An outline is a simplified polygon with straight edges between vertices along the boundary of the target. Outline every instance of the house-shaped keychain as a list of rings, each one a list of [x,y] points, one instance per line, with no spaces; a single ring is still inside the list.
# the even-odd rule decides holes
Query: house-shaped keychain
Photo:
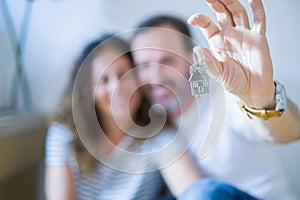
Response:
[[[209,77],[206,71],[204,60],[203,58],[199,63],[199,59],[196,53],[194,51],[193,57],[194,63],[191,67],[190,65],[190,77],[189,79],[191,90],[192,95],[196,97],[196,98],[201,96],[202,94],[206,94],[210,92],[209,87]]]

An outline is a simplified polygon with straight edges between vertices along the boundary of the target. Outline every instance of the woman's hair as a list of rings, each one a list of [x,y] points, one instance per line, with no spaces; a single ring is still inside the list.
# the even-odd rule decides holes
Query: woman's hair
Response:
[[[89,137],[94,137],[100,133],[95,133],[99,128],[99,123],[102,128],[101,119],[101,113],[95,107],[95,105],[92,84],[92,70],[91,63],[96,56],[107,48],[111,48],[120,52],[120,56],[126,56],[131,62],[133,68],[133,63],[132,58],[128,44],[122,40],[110,34],[106,34],[99,39],[94,41],[87,45],[75,63],[70,79],[61,101],[57,110],[52,117],[52,121],[55,121],[67,125],[73,135],[73,140],[71,148],[74,150],[80,172],[85,173],[89,173],[94,170],[98,161],[97,161],[85,147],[81,141],[78,132],[86,134]],[[133,120],[137,125],[144,126],[150,123],[150,119],[149,115],[150,103],[141,92],[142,100],[134,117],[133,115]],[[80,130],[75,125],[80,125]],[[75,112],[80,113],[79,117]]]

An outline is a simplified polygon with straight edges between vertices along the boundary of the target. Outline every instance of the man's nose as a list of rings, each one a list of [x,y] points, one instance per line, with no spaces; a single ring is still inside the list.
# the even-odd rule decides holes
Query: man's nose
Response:
[[[159,84],[163,83],[163,72],[164,74],[163,66],[159,65],[161,64],[154,63],[147,67],[147,70],[145,74],[144,73],[145,79],[146,79],[150,82],[154,83]]]

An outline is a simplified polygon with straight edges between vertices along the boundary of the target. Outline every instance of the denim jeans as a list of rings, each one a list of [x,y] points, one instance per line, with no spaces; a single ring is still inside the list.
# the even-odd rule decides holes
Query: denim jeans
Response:
[[[216,180],[211,178],[204,178],[200,180],[193,184],[182,193],[178,198],[178,200],[256,200],[258,199],[234,187]]]

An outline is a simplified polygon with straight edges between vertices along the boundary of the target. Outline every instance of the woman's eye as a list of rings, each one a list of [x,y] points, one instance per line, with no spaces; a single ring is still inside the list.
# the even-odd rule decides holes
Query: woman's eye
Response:
[[[108,78],[106,77],[101,77],[98,83],[99,84],[104,84],[108,82]]]

